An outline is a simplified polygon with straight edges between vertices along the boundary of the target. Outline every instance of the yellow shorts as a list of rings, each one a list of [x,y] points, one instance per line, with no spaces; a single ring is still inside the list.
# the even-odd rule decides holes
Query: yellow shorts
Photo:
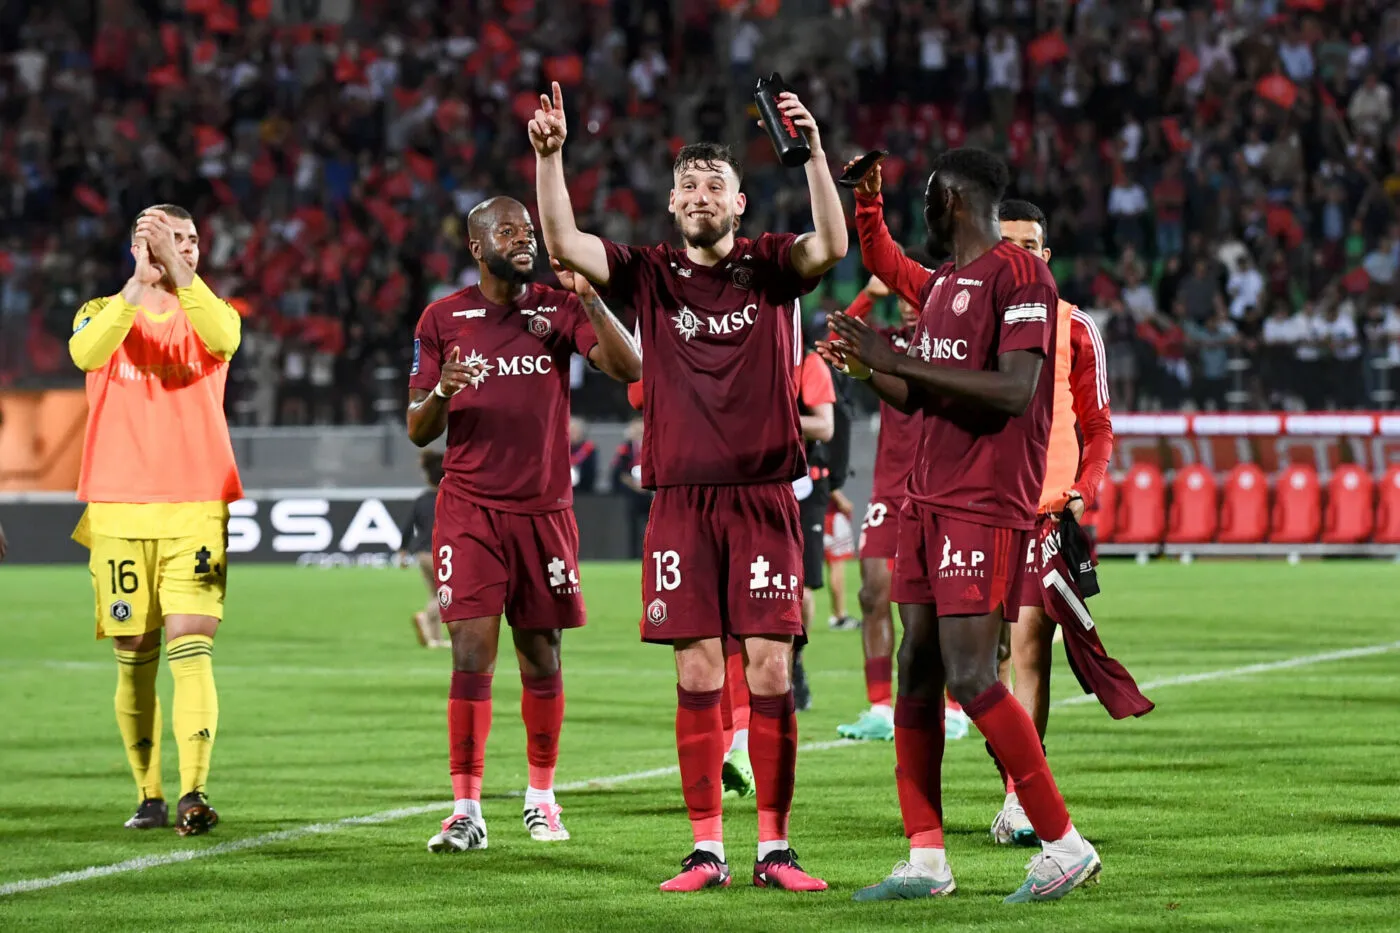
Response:
[[[102,534],[99,529],[89,528],[86,513],[73,537],[90,548],[89,567],[96,600],[96,638],[142,635],[162,627],[166,615],[189,614],[222,618],[226,587],[227,515],[196,515],[169,525],[170,535],[156,538],[127,538]]]

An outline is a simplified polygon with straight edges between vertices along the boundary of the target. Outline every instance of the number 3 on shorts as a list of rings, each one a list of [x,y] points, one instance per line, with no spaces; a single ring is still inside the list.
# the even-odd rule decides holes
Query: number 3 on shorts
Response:
[[[681,581],[681,576],[678,551],[673,550],[653,551],[652,556],[656,573],[656,590],[661,591],[672,591],[679,588]]]
[[[453,572],[452,560],[453,552],[451,545],[443,545],[438,550],[438,566],[437,576],[440,582],[446,583],[451,579]]]

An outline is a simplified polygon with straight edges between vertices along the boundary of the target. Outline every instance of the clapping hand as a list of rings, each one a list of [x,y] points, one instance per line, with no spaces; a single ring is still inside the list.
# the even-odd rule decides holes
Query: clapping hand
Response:
[[[848,368],[853,360],[872,370],[882,372],[892,372],[898,363],[898,356],[884,337],[862,320],[851,317],[842,312],[833,312],[828,318],[831,329],[839,339],[840,351],[846,359]]]

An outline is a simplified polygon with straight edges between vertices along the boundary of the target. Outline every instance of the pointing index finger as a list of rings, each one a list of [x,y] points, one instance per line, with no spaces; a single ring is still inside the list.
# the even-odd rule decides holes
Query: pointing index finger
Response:
[[[563,109],[562,96],[562,89],[559,81],[552,81],[552,87],[553,101],[555,108],[562,113]]]

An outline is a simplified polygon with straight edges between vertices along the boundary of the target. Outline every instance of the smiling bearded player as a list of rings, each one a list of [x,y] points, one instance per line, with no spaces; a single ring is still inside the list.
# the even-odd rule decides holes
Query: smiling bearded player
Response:
[[[566,184],[561,151],[568,131],[558,84],[530,121],[530,137],[537,154],[537,192],[546,244],[555,257],[637,311],[644,360],[642,486],[656,490],[646,533],[642,639],[673,646],[678,682],[676,729],[680,776],[695,845],[680,874],[661,885],[663,891],[690,891],[731,884],[723,846],[721,773],[724,754],[721,703],[725,674],[723,635],[740,639],[752,701],[749,750],[756,784],[759,842],[752,882],[759,887],[814,891],[827,886],[801,869],[786,837],[795,777],[797,730],[790,671],[794,636],[801,634],[802,531],[792,481],[806,472],[793,374],[802,354],[799,299],[847,253],[848,233],[814,119],[792,93],[781,96],[778,109],[806,134],[813,154],[805,169],[815,232],[739,237],[735,231],[746,204],[738,163],[724,147],[708,144],[684,146],[674,164],[670,206],[686,245],[635,247],[609,242],[577,229]]]
[[[630,336],[583,279],[559,269],[566,291],[532,283],[537,252],[535,229],[523,204],[508,198],[493,198],[475,207],[468,217],[469,243],[481,283],[429,304],[417,327],[407,418],[409,438],[421,448],[446,432],[447,442],[432,534],[440,613],[450,632],[453,664],[448,704],[449,760],[455,809],[428,843],[430,852],[457,852],[488,847],[480,801],[486,743],[492,720],[491,688],[502,616],[509,622],[523,686],[520,711],[526,727],[529,776],[522,819],[533,840],[551,842],[569,839],[552,787],[565,705],[560,655],[563,630],[585,624],[577,562],[578,534],[573,512],[569,454],[569,361],[575,352],[620,382],[640,378],[640,361]]]

